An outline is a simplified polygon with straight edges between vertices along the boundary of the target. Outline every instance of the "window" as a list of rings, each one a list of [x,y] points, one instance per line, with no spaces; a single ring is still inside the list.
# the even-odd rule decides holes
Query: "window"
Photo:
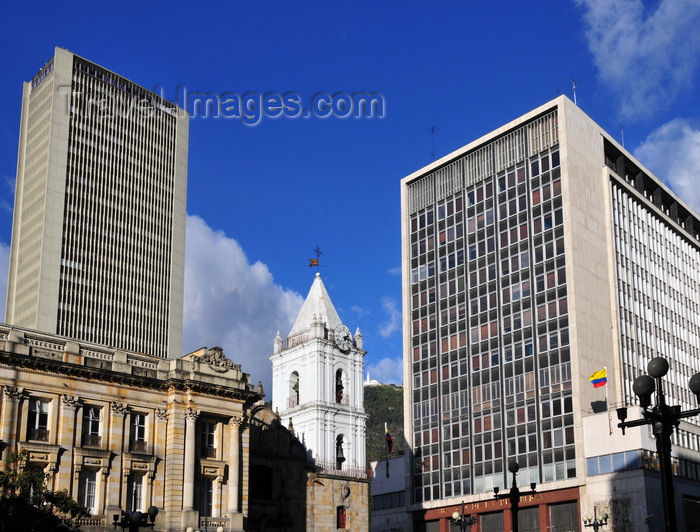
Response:
[[[347,512],[345,507],[339,506],[337,509],[337,522],[336,527],[340,529],[347,529]]]
[[[343,434],[337,436],[336,443],[336,469],[341,471],[343,462],[346,460],[344,456],[343,447]]]
[[[207,458],[216,458],[216,433],[217,423],[212,421],[203,421],[200,426],[200,442],[201,456]]]
[[[48,441],[49,439],[48,421],[49,407],[49,401],[36,398],[31,398],[29,404],[28,430],[27,439],[29,440]]]
[[[91,515],[98,513],[96,507],[96,491],[97,471],[93,469],[83,469],[80,474],[78,502],[90,510]]]
[[[198,482],[197,499],[197,506],[200,516],[205,517],[211,517],[213,508],[213,499],[214,479],[207,477],[203,477]]]
[[[142,511],[142,498],[143,478],[142,474],[131,473],[129,479],[127,497],[127,511]]]
[[[336,371],[335,380],[335,402],[341,404],[348,404],[347,398],[344,394],[343,377],[343,373],[341,369]]]
[[[99,447],[101,444],[100,432],[101,412],[100,408],[93,406],[87,406],[84,408],[83,423],[83,445],[90,447]]]
[[[146,452],[146,415],[139,413],[133,413],[131,417],[131,450],[134,452]]]
[[[299,375],[297,371],[293,371],[290,377],[289,386],[288,408],[292,408],[299,405]]]

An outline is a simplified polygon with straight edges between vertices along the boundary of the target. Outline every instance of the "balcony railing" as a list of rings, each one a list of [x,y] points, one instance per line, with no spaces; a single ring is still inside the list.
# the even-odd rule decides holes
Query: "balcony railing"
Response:
[[[141,453],[146,453],[147,451],[147,442],[145,441],[132,441],[131,443],[131,447],[130,447],[132,452]]]
[[[349,395],[340,393],[340,394],[336,393],[336,404],[348,405],[350,404],[350,400]]]
[[[231,526],[230,519],[226,517],[199,517],[199,523],[200,521],[199,528],[202,530],[216,530],[219,526],[226,530]]]
[[[287,402],[287,406],[288,408],[292,408],[298,406],[299,402],[299,397],[295,395],[288,398]]]
[[[49,441],[49,436],[50,432],[48,429],[38,428],[30,428],[28,432],[28,440],[47,442]]]
[[[82,517],[77,520],[77,524],[81,527],[101,527],[106,528],[108,525],[106,517],[88,516],[90,517]]]
[[[86,447],[101,447],[101,437],[98,435],[84,435],[83,438],[83,446]]]
[[[201,457],[215,459],[217,455],[217,450],[216,448],[212,448],[206,447],[208,448],[203,448],[201,452]]]
[[[355,465],[352,466],[344,464],[338,470],[336,462],[324,462],[316,460],[312,463],[318,472],[333,475],[355,478],[369,478],[366,469],[358,467]]]

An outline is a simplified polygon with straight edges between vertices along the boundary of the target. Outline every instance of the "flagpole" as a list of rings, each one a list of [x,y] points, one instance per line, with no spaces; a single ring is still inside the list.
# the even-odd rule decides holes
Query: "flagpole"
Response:
[[[386,473],[386,477],[389,478],[389,472],[388,451],[388,445],[386,441],[384,443],[385,453]],[[386,421],[385,424],[385,441],[386,439],[386,435],[388,432],[388,426]]]
[[[613,434],[611,418],[611,414],[609,406],[608,387],[608,382],[606,382],[605,389],[606,411],[608,416],[609,426],[609,434],[611,435]],[[607,377],[607,366],[604,366],[604,367],[606,374],[606,379]]]

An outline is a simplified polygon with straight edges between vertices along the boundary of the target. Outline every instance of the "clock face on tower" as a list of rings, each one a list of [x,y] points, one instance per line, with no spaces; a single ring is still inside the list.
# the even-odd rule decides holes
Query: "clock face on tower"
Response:
[[[338,347],[343,351],[349,350],[352,345],[352,335],[350,330],[345,324],[341,324],[336,327],[334,332],[335,342]]]

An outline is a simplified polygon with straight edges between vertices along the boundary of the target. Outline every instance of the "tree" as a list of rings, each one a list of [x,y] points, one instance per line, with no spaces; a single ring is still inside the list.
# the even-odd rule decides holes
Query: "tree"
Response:
[[[89,510],[72,499],[66,490],[54,492],[48,490],[46,486],[46,476],[42,468],[30,465],[24,468],[27,458],[27,452],[23,450],[16,453],[11,453],[6,463],[5,471],[0,472],[0,488],[2,492],[0,500],[0,532],[14,532],[18,531],[29,532],[79,532],[78,519],[89,514]]]

